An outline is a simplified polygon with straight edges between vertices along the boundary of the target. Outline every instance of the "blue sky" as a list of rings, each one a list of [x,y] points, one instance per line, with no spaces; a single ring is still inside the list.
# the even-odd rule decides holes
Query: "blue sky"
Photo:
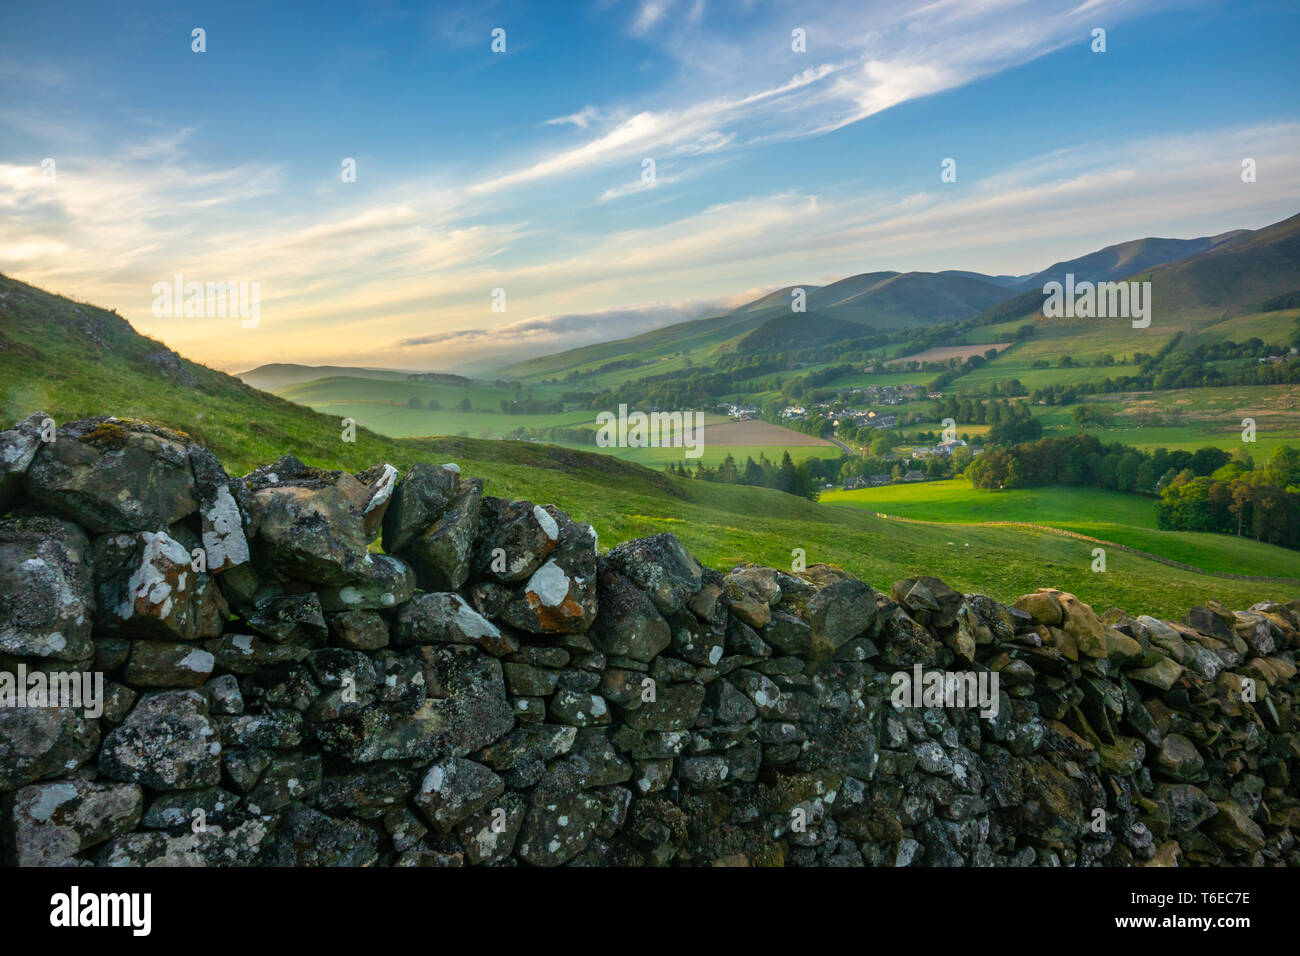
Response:
[[[725,3],[709,0],[524,4],[387,3],[211,4],[50,3],[7,6],[0,14],[0,271],[113,309],[188,356],[231,370],[274,360],[473,370],[504,359],[622,336],[729,307],[783,284],[816,284],[863,271],[965,269],[1022,274],[1114,242],[1147,235],[1193,236],[1264,225],[1300,211],[1296,52],[1300,11],[1290,2],[1181,3],[942,0],[931,3]],[[254,330],[220,319],[154,318],[152,285],[179,272],[188,280],[260,282],[262,320]],[[1242,158],[1257,160],[1257,182],[1241,183]],[[357,182],[340,181],[342,159],[356,159]],[[191,52],[192,28],[206,30],[207,52]],[[940,182],[940,163],[956,160],[957,182]],[[491,30],[505,29],[506,52],[491,52]],[[494,288],[506,290],[506,311],[490,310]],[[1091,50],[1095,27],[1106,29],[1106,52]],[[806,52],[791,50],[792,29],[805,30]],[[655,182],[641,182],[644,159],[655,160]],[[43,158],[56,160],[55,180],[42,176]]]

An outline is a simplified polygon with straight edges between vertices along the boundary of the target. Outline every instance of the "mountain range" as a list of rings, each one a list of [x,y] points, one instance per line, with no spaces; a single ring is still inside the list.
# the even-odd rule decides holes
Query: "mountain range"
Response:
[[[862,273],[825,285],[784,286],[721,315],[674,324],[634,337],[600,343],[514,363],[495,372],[501,377],[539,378],[637,355],[648,361],[682,351],[763,351],[822,345],[871,333],[970,321],[985,325],[1040,314],[1044,284],[1072,274],[1077,281],[1151,280],[1156,321],[1227,319],[1230,315],[1257,311],[1267,299],[1300,289],[1300,214],[1257,230],[1241,229],[1193,239],[1147,237],[1111,245],[1028,275],[989,275],[970,271]],[[803,289],[805,312],[791,311],[795,292]]]

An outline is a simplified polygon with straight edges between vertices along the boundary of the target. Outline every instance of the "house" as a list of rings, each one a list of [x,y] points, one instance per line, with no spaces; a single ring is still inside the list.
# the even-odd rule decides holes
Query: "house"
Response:
[[[925,481],[926,479],[925,473],[919,470],[913,469],[904,474],[903,482],[912,482]]]
[[[863,478],[854,476],[847,479],[843,485],[843,490],[848,491],[855,490],[867,487],[867,483]]]
[[[949,456],[958,448],[967,446],[967,442],[960,439],[941,442],[933,447],[933,453],[938,455]]]
[[[876,487],[890,484],[892,479],[888,473],[883,473],[872,475],[870,479],[870,486]]]

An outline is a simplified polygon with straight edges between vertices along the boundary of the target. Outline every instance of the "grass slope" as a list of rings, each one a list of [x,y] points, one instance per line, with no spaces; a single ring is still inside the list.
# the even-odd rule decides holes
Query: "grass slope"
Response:
[[[1210,571],[1269,577],[1300,578],[1300,553],[1247,539],[1224,535],[1163,531],[1156,529],[1153,499],[1101,489],[1053,487],[1018,489],[999,492],[975,490],[963,479],[824,493],[822,503],[847,506],[898,517],[960,525],[996,524],[1010,522],[1044,525],[1112,542]],[[1107,553],[1108,573],[1112,573],[1113,554]]]
[[[1111,605],[1173,617],[1213,596],[1237,608],[1267,598],[1295,598],[1288,587],[1224,580],[1176,570],[1132,554],[1114,553],[1105,576],[1090,573],[1091,545],[1044,531],[1015,527],[896,522],[859,509],[818,504],[768,490],[676,479],[611,457],[528,443],[454,439],[399,440],[358,428],[356,443],[342,442],[337,419],[256,390],[231,377],[176,357],[109,312],[52,295],[0,276],[0,420],[10,422],[42,409],[59,421],[107,413],[150,419],[186,431],[212,449],[233,473],[240,473],[290,452],[313,465],[357,470],[384,459],[403,469],[417,461],[457,461],[467,474],[485,477],[488,493],[555,504],[596,526],[602,549],[636,536],[671,530],[706,564],[725,569],[743,560],[788,568],[793,548],[805,548],[808,562],[836,562],[880,589],[907,575],[934,574],[967,591],[979,591],[1006,600],[1040,586],[1059,586],[1102,608]]]

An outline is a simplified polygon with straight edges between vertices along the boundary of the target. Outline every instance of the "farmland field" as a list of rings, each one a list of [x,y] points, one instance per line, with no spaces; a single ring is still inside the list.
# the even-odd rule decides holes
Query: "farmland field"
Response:
[[[896,517],[963,525],[1001,526],[1006,523],[1042,525],[1122,545],[1214,572],[1300,579],[1300,553],[1234,536],[1157,530],[1153,498],[1093,488],[1067,487],[1026,488],[995,492],[972,489],[966,480],[957,479],[825,493],[819,498],[823,504],[849,506]],[[1108,554],[1108,572],[1113,572],[1113,554]]]
[[[999,353],[1003,350],[1011,346],[1012,342],[1002,341],[985,344],[945,346],[935,347],[916,353],[889,359],[890,363],[904,363],[909,361],[926,362],[944,362],[953,357],[964,359],[977,355],[982,355],[990,348],[997,349]]]
[[[1210,445],[1230,450],[1244,446],[1257,461],[1265,458],[1281,444],[1300,445],[1300,386],[1277,385],[1187,389],[1139,393],[1121,393],[1086,396],[1081,403],[1105,404],[1116,412],[1112,426],[1080,428],[1072,424],[1073,406],[1034,408],[1049,433],[1054,430],[1072,434],[1081,430],[1108,442],[1116,441],[1146,450],[1162,447],[1172,450],[1193,450]],[[1242,443],[1244,418],[1254,419],[1256,427],[1255,443]]]
[[[332,377],[274,390],[283,397],[339,419],[350,418],[365,428],[396,438],[443,436],[501,439],[518,429],[578,428],[593,432],[592,443],[546,436],[548,444],[601,453],[655,467],[674,462],[720,464],[730,453],[738,463],[765,455],[776,463],[787,451],[795,462],[812,457],[838,457],[842,451],[833,443],[770,423],[755,420],[738,422],[717,414],[706,413],[701,456],[686,459],[681,446],[642,448],[621,447],[599,448],[594,444],[596,413],[586,408],[544,414],[508,414],[500,410],[500,401],[516,399],[518,391],[477,382],[472,387],[405,381],[383,381],[352,377]],[[565,389],[559,386],[538,386],[527,389],[537,399],[555,401]],[[438,410],[408,405],[412,397],[427,405],[429,401],[439,402]],[[458,406],[468,398],[472,411],[461,411]]]

